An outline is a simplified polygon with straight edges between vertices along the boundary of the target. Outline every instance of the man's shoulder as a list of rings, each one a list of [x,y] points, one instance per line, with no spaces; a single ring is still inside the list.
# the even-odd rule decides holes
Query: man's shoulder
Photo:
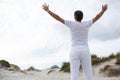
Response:
[[[69,25],[74,24],[75,21],[67,20],[63,21],[65,22],[65,25]]]
[[[86,20],[88,21],[83,21],[82,23],[88,26],[91,26],[93,24],[93,20]]]

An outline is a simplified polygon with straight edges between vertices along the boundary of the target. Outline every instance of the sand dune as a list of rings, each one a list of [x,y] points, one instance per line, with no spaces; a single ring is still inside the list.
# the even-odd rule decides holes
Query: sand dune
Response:
[[[58,70],[55,70],[48,74],[47,73],[51,70],[49,69],[43,70],[39,72],[37,71],[33,71],[19,72],[10,71],[2,69],[0,69],[0,80],[70,80],[70,73],[59,72]],[[120,80],[120,77],[106,77],[93,75],[95,76],[95,80]],[[80,78],[79,76],[80,79],[78,80],[85,80],[83,73],[80,73]]]
[[[70,73],[67,73],[59,71],[59,68],[55,69],[46,69],[38,71],[33,71],[35,70],[31,71],[9,71],[8,69],[0,68],[0,80],[70,80]],[[102,63],[96,66],[93,66],[94,78],[94,80],[120,80],[120,76],[118,77],[106,77],[100,74],[99,71],[99,70],[105,66],[105,65],[109,64],[114,65],[116,64],[114,64],[115,60],[114,58],[113,60]],[[85,80],[85,77],[82,71],[80,71],[79,80]]]

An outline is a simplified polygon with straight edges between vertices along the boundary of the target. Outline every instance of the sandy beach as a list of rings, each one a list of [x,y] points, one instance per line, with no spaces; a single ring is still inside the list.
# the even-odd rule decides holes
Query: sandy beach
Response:
[[[5,67],[0,67],[0,80],[70,80],[70,72],[66,72],[60,71],[60,68],[51,68],[39,70],[39,69],[32,68],[32,67],[25,70],[21,70],[15,65],[13,65],[13,66],[9,68]],[[120,71],[120,65],[113,64],[116,62],[116,59],[112,59],[108,61],[106,61],[98,65],[96,65],[92,67],[93,69],[94,80],[120,80],[120,74],[119,69]],[[79,80],[85,80],[85,77],[83,72],[81,68],[79,76]],[[105,71],[101,73],[100,74],[100,70],[105,68],[106,65],[108,65],[112,66]],[[109,77],[108,72],[111,73],[112,73],[112,77],[111,74]],[[108,71],[112,70],[112,72],[110,72]]]
[[[60,72],[59,69],[51,70],[52,69],[47,69],[39,71],[24,71],[20,72],[22,71],[18,72],[14,71],[9,71],[4,69],[0,69],[0,80],[70,80],[70,73]],[[98,76],[94,75],[94,79],[97,80],[120,80],[120,77],[110,77]],[[79,80],[85,80],[85,78],[82,72],[81,71],[79,78]]]

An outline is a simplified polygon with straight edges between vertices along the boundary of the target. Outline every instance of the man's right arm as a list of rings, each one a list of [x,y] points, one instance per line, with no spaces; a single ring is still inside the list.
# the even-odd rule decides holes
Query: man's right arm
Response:
[[[64,24],[65,24],[64,19],[60,17],[56,14],[49,10],[49,5],[44,4],[43,6],[42,4],[43,9],[47,12],[49,13],[47,14],[49,14],[55,19],[59,21]]]
[[[93,23],[95,23],[104,13],[107,9],[107,4],[103,5],[102,6],[102,11],[96,15],[93,19]]]
[[[56,14],[49,10],[50,11],[47,11],[52,17],[64,24],[64,19],[63,19]]]

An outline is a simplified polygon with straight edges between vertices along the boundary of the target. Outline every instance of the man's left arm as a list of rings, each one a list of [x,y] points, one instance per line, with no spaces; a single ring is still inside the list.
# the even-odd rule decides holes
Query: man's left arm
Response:
[[[107,9],[107,7],[108,9],[107,4],[103,5],[102,6],[102,11],[97,14],[93,19],[93,23],[95,23],[104,13]]]

